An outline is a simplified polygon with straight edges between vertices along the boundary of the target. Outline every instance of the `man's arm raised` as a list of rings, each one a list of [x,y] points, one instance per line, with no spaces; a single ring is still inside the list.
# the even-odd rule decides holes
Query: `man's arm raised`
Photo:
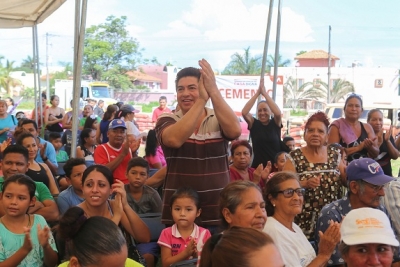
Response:
[[[205,86],[204,87],[208,94],[211,99],[216,117],[221,128],[225,136],[230,139],[234,139],[238,138],[241,134],[241,128],[237,117],[229,105],[225,101],[220,93],[216,84],[215,76],[210,64],[204,59],[199,61],[201,76],[199,87]]]
[[[202,84],[202,77],[200,77],[199,85],[197,86],[199,91],[199,97],[189,111],[187,111],[181,119],[172,125],[165,128],[162,132],[161,139],[162,137],[162,143],[168,147],[177,148],[181,147],[188,138],[192,135],[195,130],[196,126],[201,122],[198,121],[203,119],[205,115],[205,109],[204,109],[209,97],[207,92],[203,86],[199,86]],[[178,91],[180,90],[178,87]]]

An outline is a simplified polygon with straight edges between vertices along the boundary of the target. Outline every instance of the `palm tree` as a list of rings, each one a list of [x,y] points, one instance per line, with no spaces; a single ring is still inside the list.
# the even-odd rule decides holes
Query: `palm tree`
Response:
[[[273,68],[275,64],[275,57],[271,55],[268,55],[266,65],[267,72],[271,73],[270,72],[271,68]],[[291,61],[289,59],[283,60],[282,55],[279,55],[278,60],[278,67],[287,67],[290,63]]]
[[[12,88],[13,90],[13,87],[21,83],[20,82],[20,81],[10,76],[10,73],[14,70],[14,66],[12,65],[16,62],[7,60],[5,66],[3,67],[0,61],[0,87],[2,87],[6,90],[8,95],[11,96],[13,95]]]
[[[300,100],[309,99],[313,99],[317,100],[326,96],[324,90],[314,86],[313,82],[307,82],[298,87],[297,80],[290,76],[287,81],[283,86],[284,94],[284,98],[287,106],[291,106],[293,110],[297,108]]]
[[[262,57],[263,56],[258,56],[252,57],[250,51],[250,47],[244,49],[244,54],[242,54],[236,53],[231,56],[231,60],[230,62],[225,68],[222,72],[222,74],[227,75],[238,75],[238,74],[242,75],[247,74],[258,75],[261,73]]]
[[[23,60],[20,66],[20,68],[23,68],[28,69],[30,70],[28,71],[33,73],[35,65],[35,61],[32,57],[28,55],[26,59]]]
[[[350,93],[355,92],[354,85],[350,82],[342,79],[338,79],[333,82],[333,86],[330,91],[330,103],[335,103],[339,102],[340,99],[345,99],[346,95]],[[320,81],[320,84],[324,87],[325,95],[325,99],[327,99],[327,95],[328,87],[327,83]]]

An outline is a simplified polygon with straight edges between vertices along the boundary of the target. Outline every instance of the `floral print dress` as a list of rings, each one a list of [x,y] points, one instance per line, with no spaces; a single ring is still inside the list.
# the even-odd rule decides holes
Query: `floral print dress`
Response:
[[[340,149],[333,144],[327,146],[328,161],[324,163],[312,163],[307,160],[300,148],[290,152],[288,157],[292,162],[301,181],[306,180],[321,175],[320,186],[313,189],[307,188],[304,197],[303,212],[295,217],[295,221],[309,240],[314,240],[314,232],[319,213],[324,206],[338,199],[342,198],[343,194],[342,189],[342,185],[340,177],[339,164],[341,160],[341,156]]]

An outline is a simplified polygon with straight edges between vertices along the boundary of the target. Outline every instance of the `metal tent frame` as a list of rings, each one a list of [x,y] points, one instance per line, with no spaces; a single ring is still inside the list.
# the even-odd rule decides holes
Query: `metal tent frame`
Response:
[[[38,45],[38,36],[37,25],[41,23],[63,4],[67,0],[2,0],[0,7],[0,28],[11,28],[32,27],[32,36],[33,58],[35,62],[34,73],[35,103],[37,103],[38,92],[41,92],[40,87],[40,75]],[[74,48],[73,75],[74,79],[73,108],[73,117],[77,118],[79,110],[79,102],[81,82],[81,78],[84,37],[85,33],[87,6],[87,0],[75,0],[75,21]],[[74,119],[72,130],[73,134],[72,143],[72,147],[76,147],[78,125],[78,121]],[[42,113],[42,100],[39,95],[39,109],[41,115]],[[76,152],[72,149],[71,156],[74,157]],[[41,116],[42,124],[43,126],[43,116]],[[35,111],[37,115],[37,105]]]

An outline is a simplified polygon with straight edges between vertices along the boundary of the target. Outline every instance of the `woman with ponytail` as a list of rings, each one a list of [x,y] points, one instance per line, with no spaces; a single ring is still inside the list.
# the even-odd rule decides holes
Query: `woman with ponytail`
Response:
[[[128,258],[128,251],[125,238],[118,226],[112,220],[99,216],[95,216],[87,218],[84,211],[79,207],[71,207],[64,215],[61,219],[58,229],[58,233],[65,243],[68,260],[58,266],[61,267],[78,267],[83,266],[87,267],[94,266],[101,267],[105,266],[126,267],[143,267],[142,265]]]
[[[120,119],[124,121],[126,125],[127,129],[127,137],[129,141],[132,137],[136,140],[140,137],[140,133],[139,128],[135,126],[134,121],[135,113],[138,113],[139,111],[135,109],[132,105],[128,104],[123,104],[120,108],[119,112],[117,112],[116,119]]]
[[[115,118],[116,114],[119,110],[118,106],[116,105],[109,105],[107,108],[106,112],[104,113],[103,118],[100,123],[97,124],[96,137],[97,144],[101,144],[109,142],[108,141],[108,137],[107,135],[109,123]]]
[[[203,248],[200,263],[200,267],[262,267],[266,266],[273,267],[280,267],[284,266],[280,253],[274,243],[270,236],[258,230],[251,228],[232,227],[221,234],[214,235],[208,239]]]

